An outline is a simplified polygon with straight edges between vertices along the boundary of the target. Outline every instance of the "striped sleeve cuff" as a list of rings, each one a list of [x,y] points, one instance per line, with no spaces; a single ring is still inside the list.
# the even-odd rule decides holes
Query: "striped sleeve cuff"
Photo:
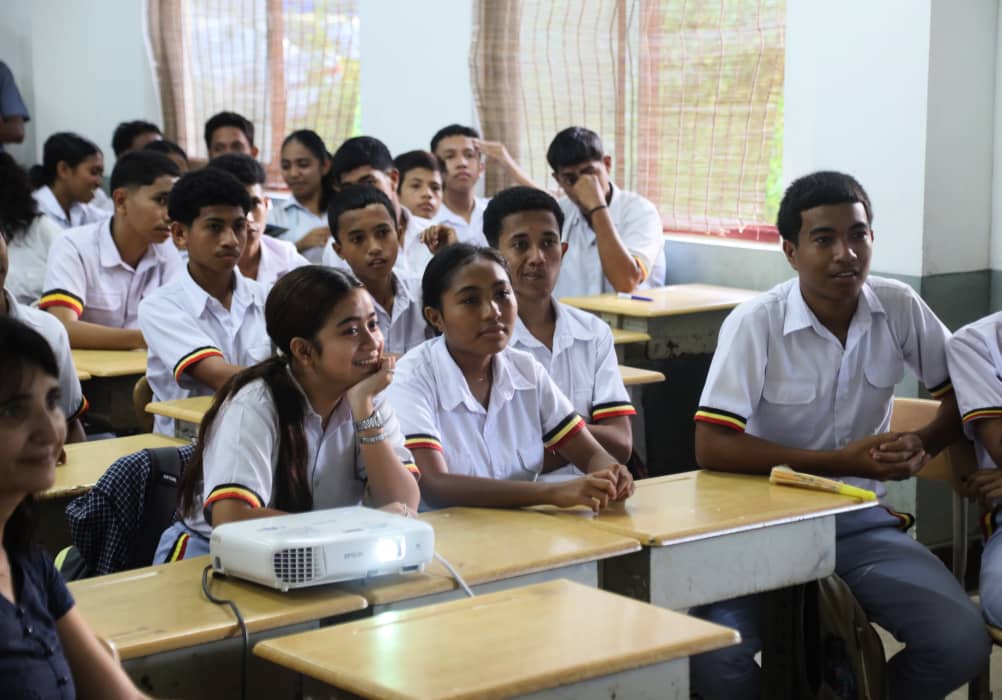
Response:
[[[544,447],[548,450],[555,451],[559,449],[564,443],[584,428],[585,424],[584,420],[576,413],[571,413],[566,417],[554,428],[543,436]]]
[[[67,417],[67,422],[72,421],[81,417],[89,410],[89,403],[86,398],[82,395],[80,404],[75,413],[71,416]]]
[[[421,474],[419,469],[415,463],[410,461],[404,461],[403,464],[407,471],[413,475],[415,479],[420,480]]]
[[[926,388],[932,397],[937,399],[941,398],[953,389],[952,383],[949,377],[944,381],[936,386]]]
[[[610,402],[608,403],[598,404],[592,407],[592,422],[597,422],[615,417],[636,415],[636,409],[628,402]]]
[[[648,278],[649,272],[647,268],[644,264],[639,257],[634,256],[634,259],[640,269],[642,276],[641,283],[645,282]]]
[[[82,315],[84,307],[82,299],[66,290],[60,289],[46,291],[42,296],[39,305],[39,309],[47,309],[53,307],[64,307],[73,310],[78,316]]]
[[[962,420],[964,424],[986,418],[998,418],[1002,417],[1002,407],[994,406],[996,407],[985,407],[971,410],[962,415]]]
[[[210,357],[223,357],[222,352],[217,348],[210,346],[205,346],[194,350],[183,357],[177,362],[173,369],[173,373],[175,381],[179,381],[182,374],[188,369],[199,362]]]
[[[736,414],[721,410],[705,406],[700,406],[694,416],[694,420],[723,426],[737,431],[744,432],[746,427],[746,419]]]
[[[412,434],[405,437],[404,445],[408,450],[421,449],[430,449],[439,451],[443,451],[442,445],[439,439],[435,436],[428,434]]]
[[[213,489],[205,500],[203,507],[203,514],[205,515],[206,521],[211,523],[211,508],[216,503],[225,500],[233,499],[241,501],[253,508],[261,508],[264,504],[262,499],[253,491],[239,484],[230,483],[220,485]]]

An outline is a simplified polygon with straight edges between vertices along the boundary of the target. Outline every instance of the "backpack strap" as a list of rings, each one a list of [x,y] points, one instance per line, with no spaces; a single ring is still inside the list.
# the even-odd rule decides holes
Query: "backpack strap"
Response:
[[[172,521],[177,508],[177,492],[179,480],[183,469],[180,449],[172,446],[144,450],[150,461],[150,472],[146,483],[143,505],[130,548],[127,568],[143,567],[151,565],[156,548],[163,531]]]

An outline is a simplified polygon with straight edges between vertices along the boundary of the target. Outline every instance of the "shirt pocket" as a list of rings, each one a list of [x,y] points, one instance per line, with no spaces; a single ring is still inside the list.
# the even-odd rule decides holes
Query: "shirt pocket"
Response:
[[[899,359],[885,362],[870,362],[864,368],[864,375],[869,385],[878,389],[891,389],[904,378],[905,368],[903,361]]]
[[[506,475],[502,477],[508,480],[531,481],[536,481],[542,470],[544,455],[542,444],[537,447],[520,447],[515,451],[514,462],[506,471]]]
[[[112,312],[121,309],[123,296],[119,293],[111,292],[92,292],[87,295],[87,308],[105,312]]]
[[[768,402],[774,404],[796,406],[808,404],[813,401],[818,393],[814,382],[808,380],[780,378],[772,381],[767,381],[763,389],[763,398]]]

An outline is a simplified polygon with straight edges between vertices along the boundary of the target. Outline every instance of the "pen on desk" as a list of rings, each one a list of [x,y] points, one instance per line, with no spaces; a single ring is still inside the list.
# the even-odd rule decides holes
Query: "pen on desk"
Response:
[[[622,292],[618,293],[618,298],[639,301],[643,301],[652,302],[655,300],[650,297],[638,295]]]

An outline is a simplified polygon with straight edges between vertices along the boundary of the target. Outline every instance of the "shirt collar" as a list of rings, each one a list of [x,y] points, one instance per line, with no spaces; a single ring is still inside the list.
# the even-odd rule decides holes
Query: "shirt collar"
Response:
[[[449,352],[444,337],[440,336],[432,346],[432,365],[439,393],[439,404],[443,410],[450,411],[462,404],[471,412],[484,413],[484,408],[473,396],[461,371]],[[515,391],[532,389],[534,385],[512,368],[507,349],[495,355],[492,361],[493,379],[491,391],[491,403],[495,402],[495,394],[500,401],[508,402],[514,395]]]
[[[70,222],[54,194],[49,186],[44,186],[34,191],[34,197],[39,206],[39,210],[62,223],[69,226]]]
[[[550,300],[556,316],[553,343],[553,354],[556,355],[565,348],[571,346],[575,340],[582,340],[586,341],[592,339],[593,335],[580,319],[571,313],[560,303],[555,299]],[[543,343],[531,333],[520,317],[516,317],[515,336],[519,344],[529,347],[544,347]]]
[[[186,263],[180,280],[184,290],[184,302],[194,316],[198,317],[202,315],[213,297],[200,286],[192,277]],[[238,267],[234,267],[233,272],[235,281],[231,305],[231,310],[240,309],[255,303],[250,286],[247,281],[240,272]]]
[[[803,297],[798,278],[792,281],[788,290],[786,298],[787,306],[783,330],[784,336],[809,327],[821,334],[824,327],[807,305]],[[885,310],[878,297],[868,283],[864,283],[861,289],[857,309],[851,322],[852,326],[862,322],[868,325],[874,314],[886,314]]]
[[[465,227],[471,225],[482,213],[486,206],[487,199],[475,196],[474,205],[470,213],[470,222],[468,223],[461,214],[457,214],[447,206],[444,202],[440,205],[439,214],[437,217],[437,223],[454,223]]]

